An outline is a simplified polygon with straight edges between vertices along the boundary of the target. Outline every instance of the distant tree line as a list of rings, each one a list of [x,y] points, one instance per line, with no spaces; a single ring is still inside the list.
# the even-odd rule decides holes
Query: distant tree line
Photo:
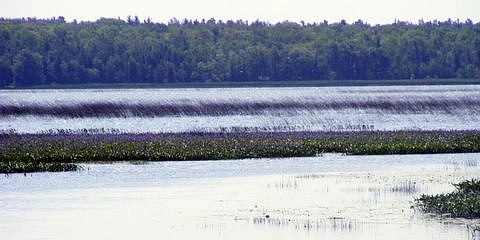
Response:
[[[433,21],[414,24],[397,21],[393,24],[373,26],[360,21],[348,25],[345,21],[331,24],[325,21],[321,23],[287,22],[272,24],[260,21],[250,22],[243,21],[191,20],[180,21],[173,19],[167,24],[131,17],[126,20],[114,19],[100,19],[94,22],[66,22],[63,17],[48,19],[0,19],[0,87],[16,87],[46,84],[125,83],[235,82],[246,81],[317,80],[323,79],[340,80],[371,79],[454,78],[480,78],[480,23],[453,21]]]

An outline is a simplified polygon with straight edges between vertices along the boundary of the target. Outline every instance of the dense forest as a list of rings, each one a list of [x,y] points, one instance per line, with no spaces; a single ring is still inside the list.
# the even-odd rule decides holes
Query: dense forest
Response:
[[[453,21],[420,21],[416,24],[398,21],[388,25],[369,25],[360,20],[351,24],[342,21],[338,23],[296,23],[287,21],[275,24],[260,21],[250,22],[243,21],[191,20],[180,21],[173,19],[167,24],[131,17],[126,20],[116,19],[100,19],[94,22],[66,22],[63,17],[48,19],[0,19],[0,88],[52,84],[119,83],[160,83],[266,81],[305,80],[405,79],[422,78],[480,78],[480,23]]]

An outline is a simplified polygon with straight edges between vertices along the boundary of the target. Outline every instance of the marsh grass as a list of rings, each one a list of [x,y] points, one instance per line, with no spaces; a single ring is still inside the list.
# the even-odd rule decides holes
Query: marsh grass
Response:
[[[17,173],[21,173],[44,172],[54,172],[75,171],[81,168],[78,165],[70,163],[52,163],[38,162],[10,161],[0,161],[0,173],[6,174]]]
[[[452,217],[471,218],[480,218],[480,180],[473,179],[454,184],[456,189],[454,192],[446,194],[430,195],[423,195],[415,201],[416,206],[425,212],[443,215],[448,215]]]
[[[303,132],[205,133],[153,134],[18,134],[0,134],[0,161],[3,166],[9,166],[13,163],[23,164],[30,163],[41,165],[40,163],[69,163],[92,162],[132,161],[168,161],[236,159],[251,158],[270,158],[316,156],[325,153],[339,153],[355,155],[376,154],[416,154],[441,153],[480,152],[480,133],[476,131],[464,132],[411,132]],[[10,166],[8,169],[21,169]]]
[[[465,166],[472,167],[477,167],[479,165],[479,161],[477,160],[470,159],[468,160],[467,160],[463,162]]]
[[[303,101],[296,99],[284,99],[277,101],[207,101],[176,103],[170,102],[157,102],[135,103],[106,101],[102,102],[90,102],[67,104],[24,104],[0,103],[0,116],[23,116],[27,115],[50,116],[68,118],[101,117],[152,117],[175,116],[204,116],[247,115],[255,115],[262,114],[266,111],[272,113],[279,110],[288,111],[293,113],[298,110],[334,110],[357,109],[373,109],[393,113],[419,113],[436,111],[450,113],[456,109],[470,109],[477,112],[480,107],[480,99],[472,97],[463,97],[465,98],[451,99],[417,98],[413,99],[389,99],[385,98],[375,99],[358,99],[318,100]]]
[[[418,190],[416,182],[412,181],[405,181],[407,182],[403,182],[396,184],[390,188],[390,191],[394,193],[407,193],[409,194],[416,193]]]
[[[258,225],[265,225],[277,227],[292,227],[298,230],[302,230],[309,231],[313,230],[318,231],[322,231],[331,230],[339,232],[351,232],[356,231],[359,227],[359,223],[355,221],[342,218],[334,217],[323,219],[297,218],[273,217],[267,215],[270,217],[256,217],[252,219],[253,224]]]

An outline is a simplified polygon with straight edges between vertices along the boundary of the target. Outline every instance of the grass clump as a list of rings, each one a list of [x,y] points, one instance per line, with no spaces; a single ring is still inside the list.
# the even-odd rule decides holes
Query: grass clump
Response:
[[[70,163],[54,163],[36,162],[28,161],[30,162],[20,161],[0,161],[0,173],[6,174],[15,173],[21,173],[44,172],[54,172],[75,171],[79,169],[77,165]]]
[[[448,214],[452,217],[471,218],[480,218],[480,180],[471,179],[454,185],[456,189],[454,192],[446,194],[430,195],[423,195],[419,198],[415,200],[416,205],[424,212],[439,214]]]

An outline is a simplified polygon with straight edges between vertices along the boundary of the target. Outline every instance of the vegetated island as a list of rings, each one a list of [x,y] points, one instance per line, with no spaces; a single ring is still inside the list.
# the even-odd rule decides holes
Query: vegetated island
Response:
[[[286,21],[273,24],[257,20],[253,22],[238,20],[221,21],[213,19],[201,20],[173,19],[167,23],[155,23],[147,19],[141,20],[137,17],[130,17],[125,20],[102,18],[96,21],[68,22],[62,17],[47,19],[24,18],[18,19],[0,18],[0,88],[62,87],[91,86],[238,86],[244,83],[272,86],[293,84],[302,85],[374,85],[403,84],[477,83],[480,78],[480,23],[454,21],[420,21],[416,24],[400,21],[383,25],[371,25],[360,20],[350,24],[345,21],[334,23],[327,22],[311,23]]]
[[[194,132],[186,133],[141,133],[136,134],[124,133],[109,134],[105,133],[72,133],[64,132],[36,134],[0,133],[0,173],[19,173],[43,171],[68,171],[79,169],[77,163],[124,161],[134,160],[151,161],[217,160],[228,159],[299,157],[314,156],[324,153],[341,153],[355,155],[378,154],[415,154],[480,152],[480,131],[364,131],[360,132],[249,132],[215,133]]]

